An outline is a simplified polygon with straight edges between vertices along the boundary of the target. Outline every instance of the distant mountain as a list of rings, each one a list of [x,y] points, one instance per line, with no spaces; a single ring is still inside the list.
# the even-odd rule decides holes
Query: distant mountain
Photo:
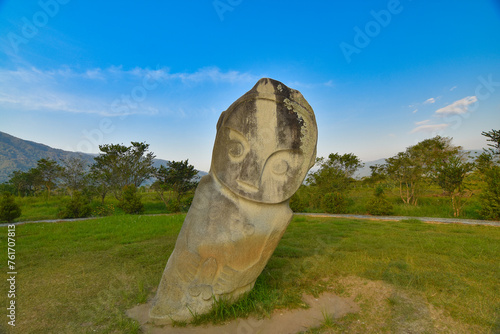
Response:
[[[34,142],[21,139],[2,132],[0,132],[0,183],[7,181],[11,173],[16,170],[27,171],[31,168],[36,167],[38,159],[49,158],[59,161],[73,157],[80,157],[89,163],[89,164],[93,162],[94,155],[66,151],[49,147],[49,146]]]
[[[59,162],[72,157],[80,157],[90,165],[94,162],[95,154],[87,154],[79,152],[71,152],[53,148],[46,145],[21,139],[0,131],[0,183],[7,181],[12,172],[16,170],[27,171],[32,168],[36,167],[38,160],[44,158],[50,158]],[[161,159],[155,159],[154,166],[166,165],[168,161]],[[200,171],[200,177],[208,173]]]

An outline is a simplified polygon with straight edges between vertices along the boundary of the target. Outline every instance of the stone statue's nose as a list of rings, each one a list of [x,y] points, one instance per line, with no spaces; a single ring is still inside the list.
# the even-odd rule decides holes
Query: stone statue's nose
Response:
[[[236,180],[237,183],[241,190],[250,193],[254,193],[258,191],[260,187],[261,169],[259,164],[254,157],[248,157],[243,161],[242,168],[239,175]]]

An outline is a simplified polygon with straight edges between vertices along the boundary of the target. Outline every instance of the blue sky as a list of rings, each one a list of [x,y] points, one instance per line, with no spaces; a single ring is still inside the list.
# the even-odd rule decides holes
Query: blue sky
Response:
[[[364,161],[389,157],[422,140],[437,135],[452,137],[454,143],[468,149],[479,149],[487,145],[481,132],[500,128],[500,0],[456,1],[393,0],[387,1],[268,1],[256,0],[142,1],[110,1],[52,0],[30,1],[0,0],[0,130],[15,136],[67,150],[97,153],[99,144],[145,141],[158,158],[177,161],[187,159],[198,169],[209,171],[217,117],[236,99],[251,88],[260,77],[270,77],[302,92],[315,111],[319,130],[318,157],[334,152],[356,154]]]

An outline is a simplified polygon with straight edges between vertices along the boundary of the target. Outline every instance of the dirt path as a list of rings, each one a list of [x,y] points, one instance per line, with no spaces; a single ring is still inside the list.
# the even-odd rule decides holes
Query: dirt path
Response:
[[[330,217],[335,218],[360,219],[394,221],[413,219],[429,223],[461,224],[474,225],[481,225],[496,226],[500,227],[500,221],[476,220],[470,219],[448,218],[424,217],[394,216],[376,216],[366,215],[344,214],[311,213],[294,213],[294,215],[313,217]],[[80,221],[101,218],[99,217],[91,217],[89,218],[61,219],[30,221],[18,222],[12,223],[15,225],[19,225],[31,223],[54,223],[63,222]],[[167,216],[173,214],[152,214],[147,216]],[[10,225],[8,224],[0,224],[0,227]]]

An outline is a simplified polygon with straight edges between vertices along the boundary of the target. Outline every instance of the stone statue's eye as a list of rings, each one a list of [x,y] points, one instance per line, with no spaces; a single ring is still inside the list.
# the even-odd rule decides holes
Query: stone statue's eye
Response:
[[[229,145],[229,155],[235,158],[238,158],[242,156],[244,152],[244,147],[241,142],[232,141]]]
[[[239,163],[244,160],[245,157],[249,151],[249,144],[247,139],[239,132],[230,128],[227,128],[229,137],[227,150],[230,161],[234,163]]]
[[[283,175],[288,171],[289,167],[289,165],[287,161],[283,159],[273,162],[272,167],[272,172],[277,175]]]
[[[264,167],[263,178],[276,181],[285,182],[293,175],[294,175],[303,163],[302,153],[290,150],[280,150],[275,152],[269,156]]]

